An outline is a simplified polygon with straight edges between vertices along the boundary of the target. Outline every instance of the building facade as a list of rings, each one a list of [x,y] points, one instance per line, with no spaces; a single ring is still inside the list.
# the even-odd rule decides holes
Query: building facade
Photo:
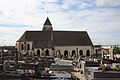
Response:
[[[52,56],[61,58],[66,59],[70,58],[73,59],[78,58],[82,56],[89,57],[92,55],[93,51],[93,45],[89,36],[86,31],[54,31],[51,23],[49,19],[50,18],[47,18],[43,26],[43,27],[42,31],[26,31],[16,43],[16,47],[18,52],[21,54],[26,55],[26,54],[28,55],[32,55],[40,57],[43,56]]]

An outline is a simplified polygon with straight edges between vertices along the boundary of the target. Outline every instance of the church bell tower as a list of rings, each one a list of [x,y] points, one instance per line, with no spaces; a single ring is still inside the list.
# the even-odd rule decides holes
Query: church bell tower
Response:
[[[43,31],[53,31],[53,28],[51,23],[48,17],[47,18],[43,26],[42,32]]]

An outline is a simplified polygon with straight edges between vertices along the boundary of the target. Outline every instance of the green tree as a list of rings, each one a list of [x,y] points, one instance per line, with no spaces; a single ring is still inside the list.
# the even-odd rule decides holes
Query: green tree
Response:
[[[114,54],[120,54],[120,47],[116,46],[114,48]]]

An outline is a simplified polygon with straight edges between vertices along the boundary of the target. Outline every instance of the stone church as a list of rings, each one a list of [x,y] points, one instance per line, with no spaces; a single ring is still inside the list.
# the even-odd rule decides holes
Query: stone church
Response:
[[[18,52],[23,55],[27,55],[26,54],[30,55],[34,55],[39,57],[44,56],[49,56],[58,57],[64,59],[71,59],[69,58],[73,59],[78,58],[82,56],[86,57],[90,57],[92,55],[93,51],[93,45],[89,36],[87,32],[85,31],[54,31],[51,23],[48,17],[47,18],[44,24],[43,23],[43,27],[42,31],[26,31],[16,43],[16,47]]]

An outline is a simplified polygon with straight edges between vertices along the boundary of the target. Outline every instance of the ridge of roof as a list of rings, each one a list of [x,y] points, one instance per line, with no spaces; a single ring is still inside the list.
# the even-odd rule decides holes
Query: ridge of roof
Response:
[[[86,31],[66,31],[60,30],[62,31],[58,30],[54,31],[56,30],[52,31],[55,32],[88,32]]]
[[[56,30],[52,32],[88,32],[86,31],[64,31],[60,30],[62,31],[58,30]],[[39,30],[34,31],[36,30],[30,30],[25,32],[44,32],[42,31],[37,31]]]

